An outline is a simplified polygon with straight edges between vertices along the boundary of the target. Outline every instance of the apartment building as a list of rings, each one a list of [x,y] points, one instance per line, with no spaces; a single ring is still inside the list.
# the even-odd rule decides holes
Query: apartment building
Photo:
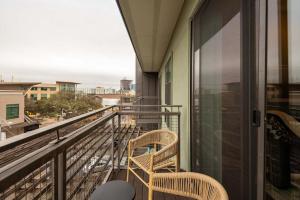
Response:
[[[51,96],[60,92],[63,92],[74,93],[74,95],[77,89],[77,85],[80,84],[75,82],[61,81],[55,81],[57,82],[53,84],[51,83],[43,83],[37,84],[30,88],[26,93],[26,97],[32,99],[36,101],[37,100],[49,99]]]
[[[38,100],[47,99],[51,97],[51,95],[56,94],[57,94],[59,90],[58,91],[58,86],[56,84],[42,83],[40,84],[35,85],[28,90],[26,94],[28,99],[29,98],[34,100]]]
[[[298,54],[300,50],[299,30],[298,26],[300,3],[294,0],[179,0],[116,0],[137,56],[136,65],[137,96],[155,96],[164,104],[177,104],[182,105],[180,146],[181,168],[206,174],[215,178],[223,184],[232,200],[264,199],[281,200],[300,199],[300,139],[299,122],[300,103],[297,98],[300,73]]]

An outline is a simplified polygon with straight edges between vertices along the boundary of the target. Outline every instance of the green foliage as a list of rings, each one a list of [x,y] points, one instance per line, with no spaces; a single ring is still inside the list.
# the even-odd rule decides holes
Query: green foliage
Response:
[[[88,112],[88,111],[98,109],[102,107],[102,105],[92,97],[86,96],[76,96],[76,99],[74,94],[70,93],[58,93],[60,94],[53,95],[48,99],[38,100],[40,101],[35,101],[30,99],[26,99],[25,104],[25,111],[29,114],[35,114],[39,113],[41,116],[50,117],[55,117],[59,115],[61,115],[62,111],[68,115],[69,116],[75,116]]]

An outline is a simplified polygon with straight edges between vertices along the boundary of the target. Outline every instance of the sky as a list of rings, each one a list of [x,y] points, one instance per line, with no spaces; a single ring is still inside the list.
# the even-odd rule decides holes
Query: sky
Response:
[[[34,81],[50,83],[57,81],[74,81],[82,83],[80,87],[94,87],[99,86],[119,88],[119,80],[125,77],[129,79],[134,79],[135,65],[135,54],[124,24],[115,0],[0,0],[0,76],[6,81]]]

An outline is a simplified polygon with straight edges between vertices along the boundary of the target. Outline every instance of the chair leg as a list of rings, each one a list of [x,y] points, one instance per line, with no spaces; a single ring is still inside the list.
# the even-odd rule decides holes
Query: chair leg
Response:
[[[148,195],[148,200],[152,200],[153,198],[153,191],[152,188],[151,190],[149,186]]]
[[[128,158],[128,162],[127,171],[127,180],[126,178],[127,182],[129,182],[129,177],[130,169],[129,171],[130,165],[130,158]]]
[[[149,179],[148,192],[148,200],[152,200],[153,198],[153,187],[152,189],[153,185],[152,187],[153,182],[152,184],[153,180],[152,174],[154,173],[150,173],[149,175]]]
[[[179,160],[179,156],[176,155],[175,162],[175,172],[179,172],[180,171]]]

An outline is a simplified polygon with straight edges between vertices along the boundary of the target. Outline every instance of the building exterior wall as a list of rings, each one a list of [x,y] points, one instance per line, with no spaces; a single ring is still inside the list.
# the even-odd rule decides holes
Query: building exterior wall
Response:
[[[36,100],[40,100],[43,98],[41,97],[46,97],[47,99],[51,97],[51,95],[57,94],[58,92],[58,86],[55,84],[40,84],[33,86],[31,89],[26,92],[26,97],[29,98],[33,98],[33,96],[36,96]],[[47,88],[47,90],[42,90],[42,88]],[[54,89],[55,87],[55,91]]]
[[[32,99],[36,100],[40,100],[44,98],[48,100],[51,96],[60,92],[70,92],[75,94],[75,93],[77,89],[77,84],[79,83],[67,82],[56,82],[56,84],[52,84],[46,83],[38,84],[31,87],[26,93],[26,97]]]
[[[0,91],[0,120],[5,122],[7,122],[3,124],[5,125],[9,124],[12,125],[25,122],[24,121],[24,96],[22,92],[12,91]],[[19,106],[19,117],[14,119],[8,119],[6,118],[7,114],[6,110],[7,111],[6,107],[10,104],[18,104]]]
[[[158,97],[158,73],[156,72],[143,72],[139,63],[137,59],[136,60],[136,96],[139,97],[143,96],[146,97]]]
[[[181,135],[180,139],[181,143],[181,168],[188,170],[190,169],[190,142],[189,123],[190,117],[189,112],[190,90],[189,92],[190,84],[190,32],[191,34],[190,20],[196,8],[199,3],[199,0],[190,0],[185,2],[178,20],[171,40],[165,57],[159,72],[160,82],[161,100],[162,104],[165,104],[165,67],[171,56],[172,58],[172,89],[171,94],[172,104],[177,105],[181,105],[183,106],[181,110],[182,113],[181,118]]]

